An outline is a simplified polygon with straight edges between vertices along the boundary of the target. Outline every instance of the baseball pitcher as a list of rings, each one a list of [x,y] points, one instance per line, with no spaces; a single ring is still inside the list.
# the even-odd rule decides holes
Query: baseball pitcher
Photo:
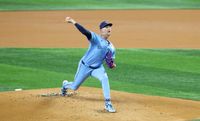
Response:
[[[100,30],[100,34],[99,35],[93,32],[88,30],[78,23],[73,19],[70,17],[66,17],[65,21],[72,24],[84,35],[85,35],[90,43],[87,51],[83,57],[81,59],[79,63],[77,71],[73,82],[69,82],[66,80],[63,81],[61,92],[63,97],[67,94],[67,90],[69,89],[73,90],[77,90],[82,83],[90,76],[97,78],[101,82],[104,96],[105,100],[105,107],[106,111],[111,112],[116,112],[116,111],[112,105],[111,101],[110,90],[109,82],[107,74],[103,65],[104,60],[105,61],[108,67],[112,69],[116,67],[116,64],[114,63],[115,53],[115,49],[113,45],[108,39],[111,34],[111,29],[112,25],[113,24],[106,21],[101,22],[99,26]]]

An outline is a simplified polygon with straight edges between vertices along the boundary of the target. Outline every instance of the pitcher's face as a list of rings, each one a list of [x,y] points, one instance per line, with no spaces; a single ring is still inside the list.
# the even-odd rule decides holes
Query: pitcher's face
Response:
[[[107,38],[111,35],[111,29],[112,31],[111,26],[107,26],[105,27],[101,29],[100,28],[101,34],[101,35]]]

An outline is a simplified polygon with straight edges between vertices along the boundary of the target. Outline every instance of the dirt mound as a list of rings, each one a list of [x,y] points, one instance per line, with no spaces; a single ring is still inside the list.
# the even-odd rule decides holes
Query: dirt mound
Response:
[[[108,113],[104,111],[104,103],[102,95],[102,90],[94,88],[81,87],[78,91],[77,95],[70,97],[53,96],[49,97],[42,97],[37,95],[45,93],[55,92],[59,92],[60,89],[51,89],[33,90],[13,92],[0,92],[0,106],[1,104],[0,113],[1,121],[109,121],[107,120],[116,121],[185,121],[193,119],[200,118],[200,102],[196,101],[185,100],[159,97],[155,96],[147,96],[116,91],[112,91],[112,95],[113,103],[116,109],[117,109],[117,113]]]

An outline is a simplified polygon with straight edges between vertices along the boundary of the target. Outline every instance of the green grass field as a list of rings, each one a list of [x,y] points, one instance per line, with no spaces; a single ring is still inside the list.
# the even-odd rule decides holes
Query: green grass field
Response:
[[[192,121],[200,121],[200,119],[195,119],[193,120],[189,120]]]
[[[200,7],[200,0],[0,0],[0,10],[68,10],[87,9],[199,9]]]
[[[117,54],[116,58],[117,68],[113,70],[106,68],[110,81],[111,87],[113,90],[117,90],[129,92],[140,93],[150,95],[155,95],[171,97],[190,99],[195,100],[200,100],[200,94],[199,96],[200,88],[200,50],[186,49],[117,49]],[[53,49],[49,48],[0,48],[0,91],[5,91],[14,90],[15,88],[32,89],[48,88],[61,87],[62,80],[66,79],[72,81],[78,65],[80,59],[86,50],[87,49],[80,49],[76,48],[72,49],[56,48]],[[93,78],[90,78],[84,82],[83,86],[88,86],[101,88],[101,85],[99,81]]]

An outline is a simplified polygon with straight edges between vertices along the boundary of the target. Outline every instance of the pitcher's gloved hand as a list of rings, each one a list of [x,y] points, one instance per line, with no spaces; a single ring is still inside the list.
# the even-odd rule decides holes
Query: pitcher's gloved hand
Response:
[[[115,68],[116,66],[117,65],[113,62],[115,61],[113,60],[111,51],[109,51],[106,55],[106,56],[105,60],[108,67],[111,68]]]

